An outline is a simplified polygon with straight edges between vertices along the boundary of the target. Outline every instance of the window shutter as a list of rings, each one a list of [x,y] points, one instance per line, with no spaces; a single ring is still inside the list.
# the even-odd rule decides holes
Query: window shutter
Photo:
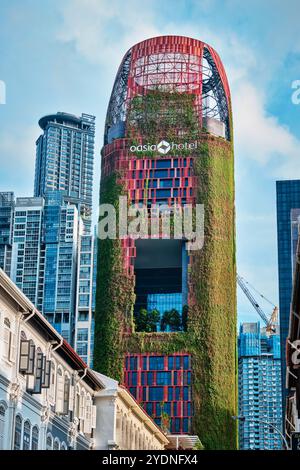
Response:
[[[49,401],[53,404],[55,401],[55,387],[56,369],[54,364],[51,360],[50,380],[49,399]]]
[[[56,403],[55,410],[57,413],[61,413],[63,412],[64,392],[64,377],[61,371],[59,372],[61,373],[57,373],[57,386]]]
[[[37,356],[37,358],[35,372],[34,378],[35,376],[34,388],[32,392],[34,394],[40,394],[41,392],[42,382],[43,368],[45,361],[45,357],[42,353],[38,353]]]
[[[31,393],[34,389],[35,380],[35,376],[33,375],[27,375],[27,377],[26,390]]]
[[[16,354],[16,336],[14,333],[10,332],[10,337],[11,335],[10,342],[9,359],[11,362],[15,362],[17,361]]]
[[[85,417],[84,422],[83,432],[87,434],[90,434],[91,432],[91,407],[90,403],[88,403],[86,409]]]
[[[35,358],[36,347],[35,346],[32,340],[30,340],[29,358],[29,365],[27,373],[30,374],[34,374]]]
[[[70,387],[69,404],[69,410],[72,411],[74,410],[74,386],[71,385]]]
[[[42,388],[49,388],[50,386],[50,379],[51,365],[51,361],[46,359],[45,364],[43,371],[42,384]]]
[[[96,411],[97,409],[95,405],[92,405],[91,408],[92,414],[91,412],[92,417],[91,422],[91,426],[94,430],[96,427]]]
[[[69,411],[69,406],[70,388],[70,380],[66,375],[64,378],[64,397],[63,414],[66,415],[67,415]]]
[[[82,419],[83,420],[85,416],[85,396],[86,395],[82,394],[80,396],[80,404],[79,415],[79,419]]]
[[[27,372],[29,368],[29,359],[30,345],[30,341],[28,340],[21,340],[20,345],[20,351],[19,368],[19,372],[27,373]]]
[[[4,343],[4,357],[9,360],[10,354],[11,334],[10,330],[8,327],[4,327],[3,339]]]

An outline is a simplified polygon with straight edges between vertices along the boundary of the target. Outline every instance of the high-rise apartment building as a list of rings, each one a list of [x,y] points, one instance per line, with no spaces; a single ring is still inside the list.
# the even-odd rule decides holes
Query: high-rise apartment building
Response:
[[[297,224],[297,213],[296,209],[300,209],[300,180],[276,181],[277,209],[277,232],[278,254],[279,302],[280,326],[281,356],[282,378],[282,389],[283,407],[285,406],[286,388],[286,341],[288,334],[290,312],[290,308],[292,293],[293,271],[293,261],[295,256],[297,243],[295,241],[297,237],[295,230],[298,231]]]
[[[15,203],[14,193],[0,192],[0,266],[46,317],[66,340],[73,344],[75,337],[81,339],[85,337],[75,323],[78,319],[82,328],[88,328],[86,343],[78,341],[78,348],[88,363],[92,363],[92,358],[95,293],[96,264],[94,237],[90,236],[92,201],[95,120],[94,116],[83,114],[79,117],[66,113],[58,113],[40,118],[39,124],[43,131],[36,143],[36,161],[34,191],[34,197],[17,198]],[[86,294],[85,282],[89,282],[89,295]],[[88,252],[88,243],[92,251]],[[86,349],[88,354],[83,354]]]
[[[158,423],[164,423],[172,433],[196,433],[207,449],[234,449],[237,444],[236,426],[231,417],[237,413],[236,366],[236,286],[233,159],[231,105],[229,86],[221,60],[212,47],[198,40],[179,36],[165,36],[149,39],[135,45],[125,54],[114,84],[107,112],[101,170],[100,203],[110,203],[117,209],[124,208],[121,218],[128,207],[120,202],[119,196],[125,196],[131,209],[135,211],[142,206],[148,222],[155,220],[160,226],[158,237],[144,236],[138,239],[123,234],[115,239],[103,239],[99,241],[95,326],[94,368],[122,381],[145,407]],[[197,204],[204,204],[204,245],[192,250],[186,236],[167,236],[162,221],[168,213],[173,221],[176,211],[189,205],[196,211]]]
[[[30,300],[36,305],[38,309],[42,310],[44,295],[44,281],[45,253],[44,246],[42,242],[44,205],[44,199],[41,197],[20,197],[16,199],[14,216],[13,237],[11,272],[11,278]]]
[[[92,367],[93,361],[94,337],[94,319],[95,305],[96,277],[97,271],[96,267],[97,255],[97,243],[96,236],[88,235],[82,235],[79,240],[77,278],[76,308],[75,329],[75,335],[74,346],[77,352],[90,367]]]
[[[273,424],[280,432],[282,427],[281,369],[280,352],[280,339],[279,334],[266,335],[265,329],[261,330],[259,323],[243,323],[240,327],[240,332],[238,340],[239,402],[239,415],[246,420],[239,419],[239,446],[241,450],[269,450],[282,448],[281,435],[267,423]]]
[[[74,331],[76,296],[76,279],[78,248],[78,240],[83,229],[76,206],[64,201],[63,193],[59,191],[50,191],[45,197],[17,198],[15,206],[14,217],[11,272],[11,278],[30,300],[35,303],[37,307],[64,337],[71,342]]]
[[[43,197],[49,190],[57,190],[64,191],[66,197],[77,206],[79,213],[83,220],[85,231],[89,234],[91,227],[92,197],[93,177],[94,149],[95,121],[95,117],[87,114],[83,114],[79,117],[67,113],[59,112],[52,115],[47,115],[39,120],[39,124],[44,133],[37,139],[36,146],[36,158],[34,192],[34,196],[38,196]]]
[[[0,195],[0,266],[6,273],[6,274],[10,275],[11,265],[12,246],[13,230],[14,205],[15,203],[14,192],[1,192]]]
[[[83,223],[75,204],[71,204],[62,191],[53,190],[46,193],[44,198],[28,197],[15,199],[13,193],[0,193],[0,266],[16,283],[45,316],[62,336],[75,347],[86,362],[91,366],[93,361],[94,327],[95,296],[96,286],[96,255],[97,245],[95,241],[97,235],[84,235]]]
[[[43,302],[42,311],[46,317],[54,326],[58,332],[64,336],[67,341],[73,343],[73,339],[75,324],[76,289],[77,275],[78,250],[79,238],[83,231],[83,225],[76,206],[65,201],[62,191],[51,191],[46,193],[45,198],[42,241],[45,260]]]

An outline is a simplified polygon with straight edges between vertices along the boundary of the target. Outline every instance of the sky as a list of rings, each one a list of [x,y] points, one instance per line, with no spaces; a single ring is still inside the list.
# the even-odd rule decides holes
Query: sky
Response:
[[[278,288],[275,180],[300,178],[299,156],[300,152],[300,106],[292,102],[293,82],[300,79],[300,39],[299,30],[300,2],[296,0],[252,0],[248,2],[237,0],[89,0],[0,0],[0,103],[4,101],[1,92],[5,84],[6,96],[5,104],[0,104],[0,191],[14,191],[17,196],[29,196],[33,194],[35,142],[40,133],[38,121],[41,116],[59,111],[75,114],[87,113],[96,115],[96,145],[94,191],[94,212],[96,221],[100,171],[100,151],[102,144],[105,115],[114,79],[122,57],[133,44],[147,38],[165,34],[190,36],[212,45],[220,55],[228,76],[232,97],[234,125],[237,253],[238,272],[268,298],[278,305]],[[258,316],[244,294],[238,290],[238,305],[239,321],[258,321]],[[267,314],[271,313],[269,304],[260,303]]]

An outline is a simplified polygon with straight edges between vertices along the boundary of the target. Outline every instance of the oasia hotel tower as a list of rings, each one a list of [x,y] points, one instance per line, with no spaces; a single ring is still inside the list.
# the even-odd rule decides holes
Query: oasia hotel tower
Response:
[[[136,238],[125,235],[99,239],[94,364],[98,370],[115,378],[125,385],[156,422],[172,434],[198,435],[206,449],[236,449],[236,426],[231,416],[236,414],[237,395],[236,382],[236,285],[233,140],[230,91],[222,63],[214,49],[201,41],[181,36],[163,36],[146,40],[133,46],[126,54],[119,68],[110,99],[106,119],[101,173],[100,204],[113,204],[117,217],[117,228],[120,221],[120,196],[127,197],[128,207],[145,207],[150,220],[153,214],[151,207],[158,207],[158,217],[163,217],[168,205],[171,221],[177,207],[202,204],[204,209],[204,243],[201,249],[192,249],[186,238],[166,237],[162,230],[159,237]]]

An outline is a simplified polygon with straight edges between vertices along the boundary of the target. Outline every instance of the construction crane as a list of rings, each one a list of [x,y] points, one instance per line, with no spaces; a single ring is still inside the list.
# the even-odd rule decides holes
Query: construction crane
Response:
[[[276,306],[269,300],[261,294],[252,286],[252,289],[256,291],[260,296],[273,306],[273,311],[269,319],[261,308],[248,288],[246,284],[251,285],[238,274],[237,275],[237,281],[244,293],[264,322],[266,326],[266,332],[271,333],[276,333],[276,327],[278,324],[278,307]]]

